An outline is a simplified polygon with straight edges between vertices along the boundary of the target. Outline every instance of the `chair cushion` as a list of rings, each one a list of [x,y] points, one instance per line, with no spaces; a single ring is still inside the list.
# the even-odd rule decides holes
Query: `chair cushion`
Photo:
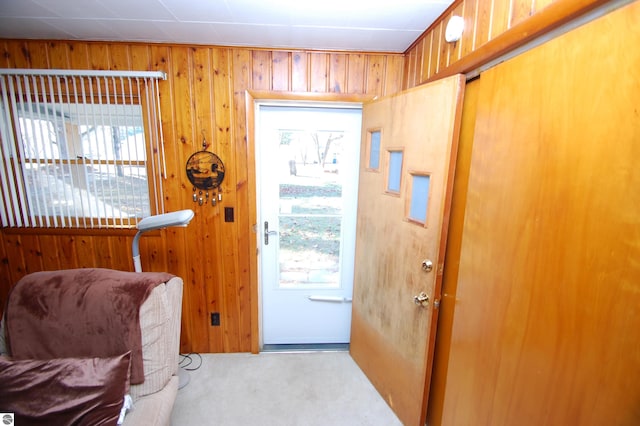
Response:
[[[89,425],[115,425],[122,409],[125,395],[129,390],[131,352],[122,355],[105,358],[64,358],[45,360],[13,360],[0,356],[0,399],[3,412],[15,412],[15,424],[45,425],[60,424]]]

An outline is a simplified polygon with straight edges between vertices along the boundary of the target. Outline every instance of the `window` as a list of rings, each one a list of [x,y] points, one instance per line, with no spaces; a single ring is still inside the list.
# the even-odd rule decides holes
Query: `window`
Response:
[[[425,225],[427,223],[430,188],[430,175],[426,173],[411,173],[411,185],[408,217],[410,221]]]
[[[387,181],[386,192],[394,194],[399,195],[401,187],[402,174],[403,154],[403,150],[389,150],[388,153],[389,160],[387,177]]]
[[[381,132],[379,129],[374,131],[367,131],[368,139],[367,151],[368,153],[368,170],[379,170],[380,156]]]
[[[0,207],[2,226],[20,227],[77,228],[132,227],[139,219],[162,211],[161,176],[162,155],[156,77],[115,75],[108,72],[92,72],[88,75],[39,74],[34,69],[30,75],[10,74],[13,70],[2,70],[0,116],[0,135],[2,139],[0,166],[1,191],[5,202]]]

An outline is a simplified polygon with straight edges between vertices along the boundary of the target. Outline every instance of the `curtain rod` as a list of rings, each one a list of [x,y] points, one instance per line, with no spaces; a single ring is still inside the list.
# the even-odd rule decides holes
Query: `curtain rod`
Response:
[[[60,76],[97,77],[107,77],[140,78],[153,78],[165,80],[167,79],[166,73],[161,71],[120,71],[98,70],[72,70],[50,69],[33,69],[11,68],[0,68],[0,75],[31,75],[54,76]]]

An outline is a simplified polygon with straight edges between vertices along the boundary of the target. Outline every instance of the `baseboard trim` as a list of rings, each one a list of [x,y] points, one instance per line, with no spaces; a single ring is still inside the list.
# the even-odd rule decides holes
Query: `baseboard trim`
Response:
[[[261,352],[349,352],[349,343],[324,343],[322,344],[267,344],[263,345]]]

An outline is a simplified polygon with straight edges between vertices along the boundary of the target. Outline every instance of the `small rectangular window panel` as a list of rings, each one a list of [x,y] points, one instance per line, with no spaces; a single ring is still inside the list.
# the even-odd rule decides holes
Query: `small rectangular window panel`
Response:
[[[428,208],[430,185],[430,175],[419,175],[411,174],[411,193],[409,213],[409,219],[426,225]]]
[[[369,132],[369,154],[368,169],[379,170],[380,158],[381,132],[378,130]]]
[[[403,155],[403,151],[389,151],[389,165],[387,183],[387,191],[393,193],[400,193],[401,179],[402,171]]]

